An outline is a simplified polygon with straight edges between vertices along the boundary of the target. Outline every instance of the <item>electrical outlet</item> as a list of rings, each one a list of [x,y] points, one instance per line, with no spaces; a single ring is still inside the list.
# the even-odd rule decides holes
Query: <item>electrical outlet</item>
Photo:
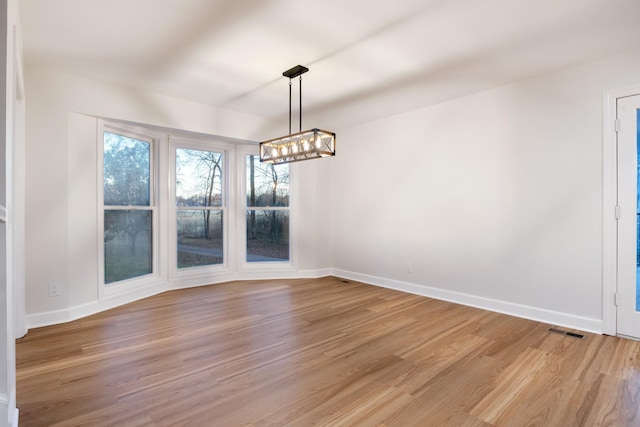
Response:
[[[406,262],[405,265],[405,272],[408,273],[412,273],[413,269],[412,267],[412,263],[408,262]]]
[[[51,283],[48,288],[49,290],[49,297],[57,297],[61,295],[60,287],[59,283]]]

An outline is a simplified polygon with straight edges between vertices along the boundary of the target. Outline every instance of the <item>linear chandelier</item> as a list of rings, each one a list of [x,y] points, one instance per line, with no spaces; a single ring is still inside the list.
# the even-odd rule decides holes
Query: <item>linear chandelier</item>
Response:
[[[318,158],[334,156],[335,152],[336,137],[335,133],[322,130],[315,128],[308,130],[302,131],[302,75],[310,70],[302,65],[298,65],[282,73],[284,76],[289,78],[289,134],[285,136],[265,141],[260,143],[260,161],[272,164],[290,163],[293,162]],[[300,131],[292,135],[291,126],[292,78],[299,77],[300,84],[299,95],[299,121]]]

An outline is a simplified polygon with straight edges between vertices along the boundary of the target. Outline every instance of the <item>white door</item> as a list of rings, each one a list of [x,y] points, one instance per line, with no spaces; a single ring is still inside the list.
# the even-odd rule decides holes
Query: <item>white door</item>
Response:
[[[620,211],[618,223],[618,236],[617,295],[618,299],[617,316],[617,334],[640,339],[640,290],[639,286],[640,260],[640,238],[638,225],[640,221],[640,201],[638,196],[640,173],[638,158],[640,141],[639,125],[640,117],[640,95],[618,98],[617,107],[618,131],[617,135],[618,159],[618,204]]]

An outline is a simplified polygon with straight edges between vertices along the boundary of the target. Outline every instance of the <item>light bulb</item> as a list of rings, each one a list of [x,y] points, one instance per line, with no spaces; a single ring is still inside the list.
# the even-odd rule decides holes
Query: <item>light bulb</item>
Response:
[[[303,149],[304,151],[308,151],[309,149],[309,144],[307,140],[305,139],[302,140]]]
[[[317,149],[321,149],[320,148],[322,145],[322,140],[320,136],[316,135],[315,140],[315,145]]]
[[[278,152],[276,148],[274,148],[276,147],[272,148],[272,157],[276,157],[278,156]]]
[[[283,146],[281,149],[282,155],[285,156],[288,154],[288,150],[287,146]]]

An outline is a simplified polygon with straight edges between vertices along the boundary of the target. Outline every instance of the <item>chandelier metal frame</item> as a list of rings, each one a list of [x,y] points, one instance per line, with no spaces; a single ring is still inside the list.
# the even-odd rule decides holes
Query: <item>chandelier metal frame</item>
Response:
[[[302,131],[302,75],[310,70],[302,65],[298,65],[283,72],[283,76],[289,77],[289,134],[285,136],[261,142],[260,145],[260,161],[265,163],[276,164],[288,163],[318,158],[335,156],[336,138],[335,133],[315,128],[308,130]],[[292,134],[292,81],[295,77],[299,77],[299,121],[300,131]]]

